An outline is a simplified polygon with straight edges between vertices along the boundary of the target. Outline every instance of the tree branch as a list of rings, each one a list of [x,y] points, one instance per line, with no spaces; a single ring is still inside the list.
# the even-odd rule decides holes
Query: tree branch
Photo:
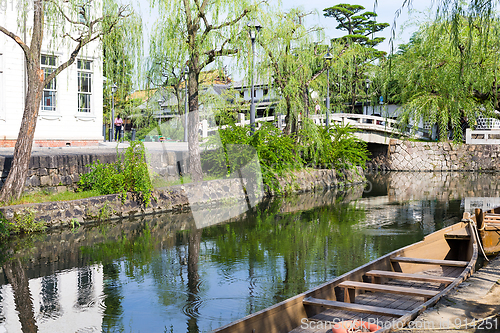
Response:
[[[16,35],[5,28],[1,26],[0,27],[0,32],[2,32],[6,35],[14,40],[23,50],[26,56],[30,53],[30,49],[29,46],[24,43],[19,36]]]
[[[224,49],[225,45],[229,43],[231,39],[226,39],[221,46],[219,50],[212,49],[212,50],[205,52],[205,53],[208,57],[206,61],[202,63],[201,67],[199,68],[203,68],[214,61],[216,57],[230,55],[238,53],[238,49]]]

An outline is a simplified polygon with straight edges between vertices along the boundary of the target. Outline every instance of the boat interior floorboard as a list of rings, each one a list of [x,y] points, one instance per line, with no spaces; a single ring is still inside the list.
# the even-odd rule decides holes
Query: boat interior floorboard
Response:
[[[335,323],[346,320],[377,320],[382,323],[387,322],[392,322],[395,318],[387,316],[341,310],[339,309],[325,309],[322,312],[310,318],[303,324],[289,332],[292,333],[326,333],[331,327]],[[410,311],[423,304],[425,301],[423,297],[393,294],[378,292],[371,292],[367,291],[356,296],[355,301],[356,304],[367,305],[393,309]],[[442,283],[430,282],[424,282],[408,280],[389,279],[383,284],[397,286],[439,291],[444,289],[446,285]],[[417,274],[425,274],[435,276],[458,277],[464,269],[460,267],[442,266],[420,272]]]

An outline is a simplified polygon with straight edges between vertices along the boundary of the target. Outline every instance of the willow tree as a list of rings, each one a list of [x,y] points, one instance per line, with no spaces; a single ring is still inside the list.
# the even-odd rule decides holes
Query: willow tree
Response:
[[[261,13],[259,19],[262,24],[263,28],[258,37],[257,41],[263,53],[258,64],[259,75],[264,78],[269,78],[269,83],[276,88],[280,98],[275,110],[286,115],[286,121],[285,134],[296,133],[300,111],[307,111],[309,100],[307,94],[308,89],[313,77],[316,78],[325,68],[321,61],[327,47],[318,44],[322,39],[322,30],[316,26],[306,27],[303,23],[305,18],[312,13],[306,13],[299,9],[292,9],[285,13],[278,9]]]
[[[422,25],[410,43],[402,48],[402,52],[394,56],[390,65],[387,63],[385,67],[387,79],[386,88],[397,92],[397,102],[403,104],[401,118],[403,123],[417,125],[422,121],[432,124],[438,124],[439,132],[442,139],[446,139],[448,130],[452,129],[454,141],[462,141],[462,125],[467,119],[472,126],[476,118],[481,115],[486,116],[499,106],[499,81],[500,60],[498,55],[500,51],[500,25],[497,20],[484,24],[479,21],[470,25],[468,19],[462,17],[458,23],[449,21],[429,22]],[[454,35],[452,29],[458,29]],[[485,39],[486,34],[489,38]]]
[[[143,42],[142,19],[136,12],[132,12],[127,18],[123,20],[120,26],[112,30],[102,38],[103,60],[103,74],[106,78],[106,83],[104,87],[104,110],[103,115],[105,124],[110,118],[111,100],[112,96],[111,89],[112,85],[116,84],[117,90],[114,96],[116,109],[130,109],[138,102],[128,98],[133,90],[134,84],[141,83],[142,71],[142,58]],[[104,0],[104,7],[107,12],[117,11],[119,6],[115,0]],[[104,22],[105,25],[110,22]]]
[[[0,201],[6,201],[12,198],[18,199],[22,193],[28,172],[29,163],[43,88],[60,73],[75,62],[78,55],[87,44],[98,40],[121,24],[122,19],[130,15],[129,6],[121,6],[109,12],[106,7],[102,12],[99,3],[92,0],[83,1],[77,0],[70,0],[62,2],[54,0],[35,0],[19,2],[18,9],[21,20],[32,20],[24,29],[18,26],[0,26],[0,31],[13,40],[23,50],[26,66],[27,90],[25,98],[25,106],[20,129],[16,143],[11,168],[0,193]],[[68,58],[64,61],[50,74],[44,72],[41,68],[41,53],[42,45],[56,46],[66,45],[70,50]],[[26,39],[21,38],[26,31]],[[48,34],[48,38],[43,37]]]
[[[159,52],[164,52],[168,58],[172,47],[178,48],[181,54],[174,55],[180,62],[185,59],[188,70],[188,94],[189,102],[188,135],[190,170],[191,177],[195,181],[201,181],[203,176],[201,166],[200,152],[198,136],[199,122],[199,80],[201,71],[220,59],[221,57],[237,55],[243,41],[248,39],[246,25],[248,21],[248,16],[258,4],[252,5],[252,1],[248,0],[237,1],[221,0],[184,0],[180,1],[160,0],[152,0],[152,4],[158,6],[159,16],[156,24],[155,33],[151,39],[163,39],[163,45],[170,45],[162,49],[158,49]]]

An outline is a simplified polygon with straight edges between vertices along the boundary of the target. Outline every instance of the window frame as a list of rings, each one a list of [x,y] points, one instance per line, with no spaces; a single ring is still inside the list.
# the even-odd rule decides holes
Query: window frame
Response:
[[[93,85],[94,71],[93,73],[94,65],[94,61],[90,59],[78,58],[77,61],[77,115],[93,115],[93,95],[92,91],[93,89]],[[83,75],[88,79],[88,91],[82,91],[82,81]],[[82,108],[80,103],[82,95],[87,96],[86,100],[89,106]],[[86,66],[81,66],[82,63],[90,65],[87,69]]]
[[[57,83],[57,77],[56,77],[43,87],[42,96],[40,103],[40,113],[50,115],[58,115],[59,109],[57,106],[58,102]],[[50,54],[42,53],[40,60],[40,67],[44,73],[44,78],[51,73],[57,69],[58,62],[58,58],[55,54]],[[45,95],[46,92],[52,93],[53,102],[51,106],[47,106],[45,103],[46,100]],[[52,64],[50,63],[47,64],[42,61],[43,57],[54,60]],[[49,73],[45,70],[50,70]]]

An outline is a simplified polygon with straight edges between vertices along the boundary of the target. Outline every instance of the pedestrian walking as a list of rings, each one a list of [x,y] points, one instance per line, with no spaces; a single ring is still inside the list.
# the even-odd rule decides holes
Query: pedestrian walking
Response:
[[[114,121],[115,131],[115,141],[117,141],[121,139],[121,130],[123,125],[123,121],[119,114],[118,114],[115,119]]]

